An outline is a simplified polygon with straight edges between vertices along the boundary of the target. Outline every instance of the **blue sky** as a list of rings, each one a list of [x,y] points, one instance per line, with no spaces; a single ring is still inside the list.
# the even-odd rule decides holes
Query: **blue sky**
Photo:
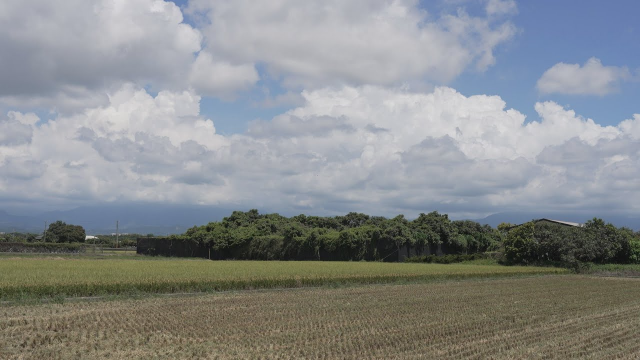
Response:
[[[518,2],[519,13],[512,19],[521,32],[500,52],[497,64],[485,73],[460,77],[451,85],[465,94],[487,93],[500,95],[509,105],[527,114],[531,120],[539,119],[532,106],[537,101],[552,100],[571,108],[583,116],[591,118],[602,124],[612,125],[638,112],[636,100],[640,94],[640,85],[638,81],[622,83],[619,91],[603,96],[568,96],[560,94],[542,95],[535,88],[536,82],[547,69],[559,62],[582,64],[590,57],[600,58],[605,65],[626,66],[637,75],[640,68],[640,45],[637,40],[640,30],[635,15],[640,9],[640,4],[633,1],[550,1]]]
[[[189,0],[175,2],[155,0],[29,1],[9,0],[0,11],[0,207],[17,213],[116,203],[202,204],[230,208],[264,208],[285,213],[337,214],[352,211],[414,215],[436,209],[458,217],[478,217],[501,211],[581,212],[587,215],[626,214],[640,216],[636,179],[640,174],[640,50],[637,17],[639,6],[636,1],[394,0],[309,1]]]

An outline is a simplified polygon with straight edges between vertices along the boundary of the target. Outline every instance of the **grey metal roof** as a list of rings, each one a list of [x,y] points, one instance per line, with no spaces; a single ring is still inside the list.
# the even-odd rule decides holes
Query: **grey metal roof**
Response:
[[[544,218],[540,219],[534,220],[535,222],[546,221],[559,224],[562,225],[578,227],[583,227],[583,224],[558,220]]]

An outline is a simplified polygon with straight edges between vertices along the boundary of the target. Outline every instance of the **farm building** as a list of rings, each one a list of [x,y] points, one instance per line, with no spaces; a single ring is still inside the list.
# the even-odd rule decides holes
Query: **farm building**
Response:
[[[544,218],[540,219],[534,220],[534,223],[544,222],[556,224],[566,226],[578,227],[582,227],[585,225],[579,223],[563,221],[550,219]]]
[[[535,219],[530,222],[532,222],[536,223],[534,224],[542,223],[546,223],[555,224],[563,226],[574,227],[582,227],[585,225],[584,224],[572,222],[557,220],[545,218],[540,218],[542,219]],[[524,224],[520,224],[509,227],[508,230],[509,230],[520,226]]]

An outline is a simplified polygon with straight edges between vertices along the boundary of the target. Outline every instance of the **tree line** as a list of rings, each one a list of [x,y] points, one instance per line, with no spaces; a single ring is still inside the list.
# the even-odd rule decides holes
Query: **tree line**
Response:
[[[210,249],[215,259],[280,260],[365,260],[369,261],[396,260],[398,252],[403,251],[410,255],[475,254],[494,251],[507,264],[533,264],[556,263],[574,265],[578,263],[640,263],[640,233],[627,228],[619,228],[596,217],[580,227],[568,226],[542,221],[532,221],[521,225],[501,224],[497,229],[468,220],[450,220],[446,214],[441,214],[436,211],[427,214],[421,213],[416,219],[408,220],[402,215],[388,218],[352,212],[344,216],[326,217],[299,215],[288,218],[277,214],[261,214],[254,209],[246,212],[236,211],[221,221],[193,227],[182,235],[172,236],[176,240],[187,241]]]
[[[40,235],[32,233],[22,233],[16,232],[0,235],[0,240],[7,242],[11,241],[16,242],[26,242],[67,243],[81,243],[85,242],[86,236],[86,231],[82,226],[70,224],[59,220],[58,221],[50,223],[45,232]]]
[[[59,220],[49,224],[45,232],[39,234],[31,233],[12,232],[4,234],[0,233],[0,242],[40,243],[79,244],[86,242],[86,231],[82,226],[71,224]],[[135,247],[137,238],[144,236],[153,236],[153,234],[142,235],[140,234],[120,234],[116,240],[116,235],[108,234],[97,237],[89,240],[89,244],[104,246],[113,247],[117,244],[122,247]]]
[[[518,225],[501,223],[497,229],[468,220],[450,220],[447,214],[441,214],[436,211],[421,215],[411,221],[401,215],[391,218],[352,212],[342,216],[329,217],[298,215],[289,218],[278,214],[260,214],[257,209],[247,211],[235,211],[223,220],[193,227],[180,235],[173,235],[169,238],[178,246],[201,249],[200,254],[207,253],[215,259],[284,260],[397,261],[401,252],[409,256],[452,254],[456,255],[495,252],[495,256],[510,264],[531,264],[558,263],[576,266],[582,263],[640,263],[640,233],[627,228],[619,228],[596,217],[580,227],[568,226],[542,221],[533,221]],[[85,230],[80,226],[57,221],[50,224],[42,241],[50,243],[81,243],[85,241]],[[5,235],[3,241],[20,239],[20,234]],[[36,241],[34,234],[27,234],[23,241]],[[134,244],[134,238],[121,239]],[[433,261],[433,256],[427,256],[425,260]]]
[[[409,253],[417,254],[448,253],[466,254],[497,250],[501,243],[501,233],[489,226],[466,220],[452,221],[447,215],[436,212],[421,214],[414,220],[408,220],[401,214],[392,219],[352,212],[344,216],[326,217],[299,215],[288,218],[277,214],[261,214],[255,209],[246,212],[236,211],[221,221],[191,228],[182,235],[173,237],[173,239],[194,242],[211,249],[216,259],[288,260],[362,260],[375,261],[397,259],[397,253],[403,249]]]

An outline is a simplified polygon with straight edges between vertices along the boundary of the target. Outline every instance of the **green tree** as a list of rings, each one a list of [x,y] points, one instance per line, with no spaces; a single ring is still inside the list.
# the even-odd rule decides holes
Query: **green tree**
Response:
[[[77,242],[84,243],[86,236],[86,232],[82,226],[67,224],[59,220],[55,222],[50,224],[47,230],[46,237],[46,241],[49,242],[72,243]]]
[[[534,237],[534,231],[535,227],[534,222],[528,222],[510,230],[504,242],[506,260],[512,263],[530,263],[536,256],[536,243]]]
[[[630,251],[629,260],[631,263],[640,264],[640,237],[634,237],[630,242]]]
[[[423,230],[423,232],[428,233],[429,231],[434,233],[438,236],[434,240],[438,241],[439,243],[448,245],[453,243],[456,236],[457,238],[457,232],[455,227],[449,219],[447,214],[441,214],[436,211],[434,211],[427,214],[422,213],[412,222],[413,228]]]
[[[605,223],[602,219],[594,218],[586,223],[584,227],[589,235],[587,238],[592,242],[587,244],[584,253],[585,261],[591,261],[600,263],[619,262],[624,262],[629,260],[630,252],[630,242],[633,238],[633,233],[631,230],[624,228],[619,229],[609,223]]]
[[[409,226],[409,222],[405,219],[403,215],[399,215],[394,218],[389,220],[384,223],[380,233],[380,241],[383,249],[389,249],[391,248],[398,252],[404,245],[411,246],[416,239],[411,228]]]
[[[361,226],[365,224],[369,220],[370,216],[362,213],[351,212],[344,216],[340,216],[336,217],[341,224],[342,225],[347,228],[353,228]]]
[[[303,248],[306,237],[305,228],[298,223],[292,223],[284,228],[282,239],[282,258],[286,260],[291,259],[298,259],[299,256]]]
[[[497,230],[506,235],[510,229],[514,227],[516,225],[511,223],[506,222],[502,222],[497,226]]]

